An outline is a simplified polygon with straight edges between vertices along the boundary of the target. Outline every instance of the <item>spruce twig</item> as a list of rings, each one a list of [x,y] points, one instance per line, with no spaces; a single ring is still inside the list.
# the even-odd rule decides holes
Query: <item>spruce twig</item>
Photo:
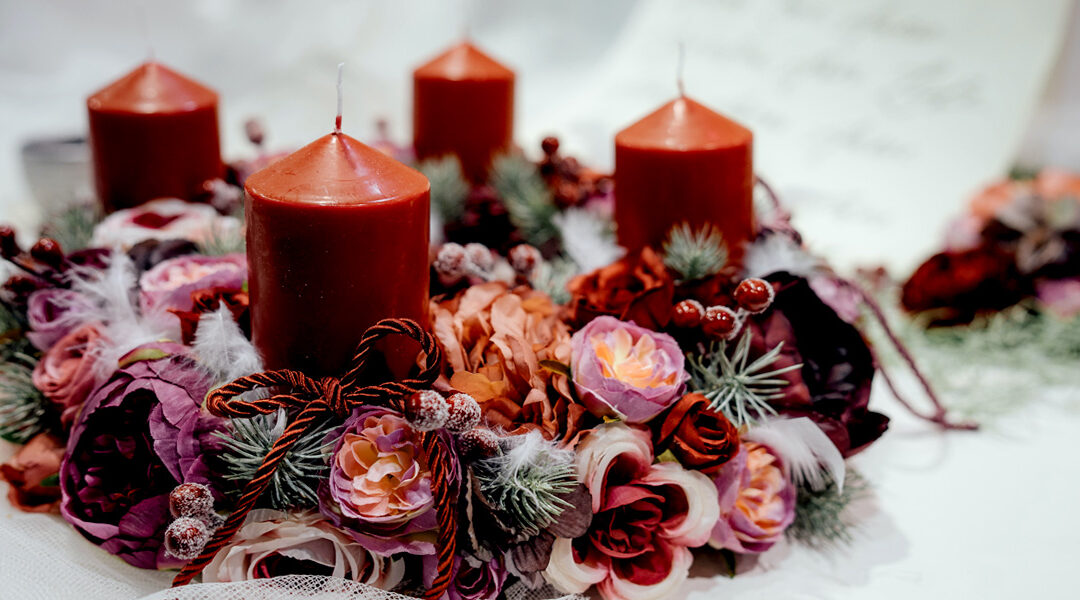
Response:
[[[9,361],[0,364],[0,438],[19,444],[25,443],[36,434],[45,429],[45,420],[51,408],[50,401],[33,385],[32,376],[36,360],[25,354],[19,353],[13,355]]]
[[[426,160],[418,164],[416,168],[429,179],[430,187],[431,205],[444,223],[452,223],[458,220],[463,214],[466,200],[470,191],[469,184],[465,181],[459,159],[451,154],[440,158]]]
[[[785,532],[790,539],[812,548],[821,550],[831,547],[850,544],[853,540],[853,524],[845,513],[846,509],[854,502],[864,497],[869,493],[870,487],[868,483],[858,472],[848,467],[842,491],[838,489],[835,482],[830,478],[826,486],[820,490],[815,490],[808,486],[800,486],[797,493],[796,517],[793,523]]]
[[[490,182],[506,207],[511,222],[531,245],[540,247],[559,234],[553,218],[558,214],[558,208],[555,204],[551,192],[535,165],[523,157],[516,155],[503,155],[494,160]]]
[[[42,235],[54,239],[68,253],[87,248],[90,244],[95,226],[102,218],[101,210],[95,204],[89,203],[69,207],[48,221],[42,228]]]
[[[691,281],[701,279],[718,273],[727,265],[729,254],[721,232],[709,223],[696,231],[687,222],[672,228],[663,246],[664,254],[664,264],[677,273],[682,281]]]

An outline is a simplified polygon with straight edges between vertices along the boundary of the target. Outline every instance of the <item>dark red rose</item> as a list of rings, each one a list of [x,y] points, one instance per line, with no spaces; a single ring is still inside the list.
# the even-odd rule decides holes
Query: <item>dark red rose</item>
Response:
[[[652,248],[645,247],[638,253],[623,258],[609,265],[587,274],[576,276],[568,285],[572,298],[569,304],[571,326],[579,329],[597,316],[610,315],[625,321],[633,321],[639,326],[656,330],[662,329],[669,322],[673,308],[674,284],[660,256]]]
[[[685,395],[667,412],[654,432],[655,445],[658,453],[668,450],[686,467],[712,476],[739,451],[739,432],[722,413],[711,409],[709,400],[703,394],[691,393]]]
[[[998,310],[1012,305],[1032,293],[1031,282],[1018,272],[1014,255],[989,244],[967,250],[943,252],[935,255],[922,264],[902,287],[901,303],[906,310],[913,312],[942,309],[944,319],[952,321],[969,321],[979,310]]]
[[[193,304],[192,310],[186,311],[169,309],[180,320],[182,340],[184,344],[189,345],[193,343],[200,319],[203,314],[216,311],[220,304],[224,304],[228,309],[245,334],[250,336],[250,326],[249,297],[247,293],[231,288],[214,287],[195,291],[190,294]]]

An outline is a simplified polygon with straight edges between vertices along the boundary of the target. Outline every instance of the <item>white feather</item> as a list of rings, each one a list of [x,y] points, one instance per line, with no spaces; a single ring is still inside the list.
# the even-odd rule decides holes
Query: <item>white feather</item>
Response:
[[[222,303],[215,311],[203,314],[200,318],[193,346],[197,362],[201,368],[211,376],[216,383],[224,383],[262,370],[262,363],[252,343],[246,338],[227,307]]]
[[[513,436],[504,439],[504,444],[509,444],[509,449],[505,445],[503,454],[485,460],[498,464],[499,480],[509,480],[514,478],[518,472],[532,464],[573,463],[575,455],[573,451],[558,448],[555,443],[544,439],[538,431],[532,431],[526,434]]]
[[[743,262],[746,277],[765,277],[771,274],[784,271],[799,276],[807,278],[821,270],[821,260],[809,253],[789,236],[780,234],[760,236],[755,242],[748,247]]]
[[[120,357],[140,345],[164,339],[178,339],[178,325],[176,317],[164,311],[145,314],[140,313],[137,297],[138,292],[136,271],[133,263],[126,253],[115,251],[106,259],[106,267],[102,270],[78,267],[69,272],[71,288],[90,302],[73,307],[65,318],[76,324],[98,323],[102,325],[102,338],[96,351],[101,355],[98,364],[105,375],[112,371]]]
[[[626,251],[615,243],[611,221],[587,209],[574,207],[570,208],[555,216],[553,220],[559,231],[565,252],[580,268],[584,272],[589,272],[612,263],[620,258]]]
[[[806,483],[816,490],[824,489],[827,483],[825,473],[829,474],[842,491],[845,474],[845,465],[843,457],[825,433],[809,418],[802,417],[794,419],[777,418],[764,421],[753,427],[742,438],[765,445],[782,460],[796,482]]]

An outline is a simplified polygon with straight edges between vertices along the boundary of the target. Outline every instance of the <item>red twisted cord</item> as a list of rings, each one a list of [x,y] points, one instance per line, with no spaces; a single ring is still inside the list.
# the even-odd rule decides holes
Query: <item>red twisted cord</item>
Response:
[[[214,390],[207,397],[205,407],[215,415],[233,418],[248,418],[290,408],[301,410],[278,439],[246,487],[232,514],[215,533],[200,555],[188,563],[173,580],[173,587],[189,584],[231,539],[269,483],[279,464],[313,422],[329,414],[344,416],[354,408],[366,405],[387,405],[400,410],[406,396],[431,386],[439,374],[441,366],[441,350],[433,337],[415,322],[407,319],[384,319],[367,330],[361,340],[345,375],[339,380],[331,377],[315,380],[293,370],[268,371],[240,378]],[[429,432],[422,435],[421,444],[428,456],[439,529],[437,540],[438,570],[433,584],[425,593],[425,599],[434,600],[443,595],[449,583],[455,549],[456,515],[456,475],[445,445],[440,442],[436,433]],[[388,335],[403,335],[417,341],[426,358],[419,374],[414,378],[361,387],[358,383],[377,342]],[[240,398],[246,392],[267,388],[279,388],[289,390],[266,398]]]

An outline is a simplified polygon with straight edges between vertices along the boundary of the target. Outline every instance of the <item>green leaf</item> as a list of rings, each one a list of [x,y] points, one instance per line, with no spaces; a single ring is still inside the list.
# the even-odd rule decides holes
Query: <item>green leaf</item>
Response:
[[[571,366],[556,360],[541,360],[539,363],[541,367],[548,371],[566,376],[571,377]]]

